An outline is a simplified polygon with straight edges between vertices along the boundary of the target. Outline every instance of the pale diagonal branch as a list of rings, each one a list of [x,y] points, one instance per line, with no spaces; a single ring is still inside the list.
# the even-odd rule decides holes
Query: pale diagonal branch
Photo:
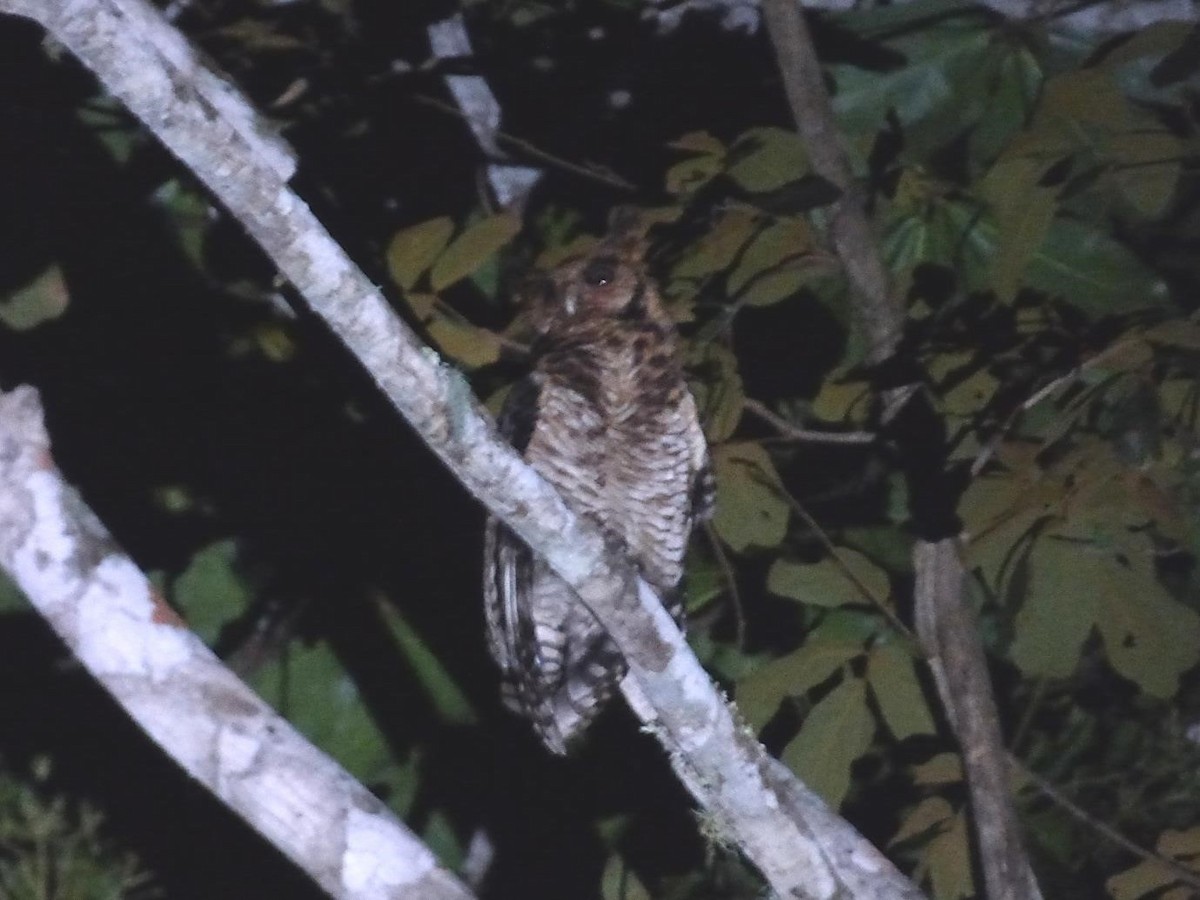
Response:
[[[21,387],[0,396],[0,563],[79,660],[146,733],[192,776],[289,857],[333,897],[349,900],[468,900],[473,896],[387,808],[335,762],[316,748],[240,681],[208,649],[157,595],[151,584],[54,468],[40,402],[33,388]]]

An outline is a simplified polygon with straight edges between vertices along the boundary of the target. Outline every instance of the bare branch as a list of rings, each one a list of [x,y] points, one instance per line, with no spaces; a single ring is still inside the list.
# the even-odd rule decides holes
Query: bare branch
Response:
[[[1015,758],[1010,756],[1009,763],[1018,776],[1027,780],[1040,792],[1078,821],[1113,843],[1143,860],[1153,862],[1166,868],[1179,882],[1190,886],[1200,895],[1200,873],[1186,867],[1177,860],[1138,845],[1111,826],[1092,815],[1072,801],[1059,789]]]
[[[966,602],[954,540],[918,541],[914,547],[916,629],[963,753],[987,891],[991,900],[1014,900],[1040,897],[1020,836],[1003,758],[1004,752],[982,644],[975,620]],[[896,352],[905,324],[904,309],[892,293],[880,251],[836,123],[813,44],[797,0],[762,0],[762,11],[776,55],[788,101],[815,172],[843,190],[830,222],[830,239],[846,271],[868,347],[867,363],[879,364]],[[889,389],[884,395],[884,422],[889,421],[914,393],[914,386]]]
[[[775,413],[760,401],[745,397],[743,401],[743,409],[775,428],[783,437],[801,443],[846,444],[870,444],[876,440],[876,435],[870,432],[860,431],[837,432],[802,428],[793,424]]]
[[[349,900],[466,900],[473,895],[450,873],[439,866],[432,853],[344,769],[313,746],[236,677],[208,649],[165,604],[142,573],[54,468],[39,398],[33,388],[21,387],[0,396],[0,563],[82,663],[148,735],[183,768],[283,852],[334,897]]]
[[[543,173],[539,169],[511,163],[498,145],[499,127],[502,111],[485,78],[477,74],[448,74],[442,77],[459,108],[477,143],[489,160],[486,170],[488,180],[502,208],[522,204]],[[426,28],[433,56],[439,60],[473,56],[473,50],[461,11]]]
[[[916,589],[914,616],[918,636],[926,653],[941,699],[960,743],[988,896],[994,900],[1022,900],[1041,896],[1020,840],[1008,774],[1008,765],[983,649],[978,637],[978,622],[964,598],[964,575],[956,541],[947,539],[934,543],[921,541],[915,549]]]
[[[857,301],[860,322],[868,341],[867,363],[876,365],[891,356],[899,343],[904,323],[904,310],[891,294],[888,277],[863,202],[862,190],[854,178],[835,119],[818,60],[797,0],[763,0],[762,9],[796,127],[805,145],[815,173],[841,189],[843,195],[834,206],[829,228],[830,240],[843,265]]]
[[[190,75],[198,61],[165,56],[143,31],[170,27],[144,0],[0,0],[0,9],[34,17],[90,68],[218,197],[372,375],[383,392],[467,489],[533,547],[571,586],[609,632],[631,665],[622,689],[668,751],[674,768],[715,824],[758,866],[778,895],[791,898],[915,898],[921,895],[873,847],[843,822],[835,820],[799,788],[784,799],[769,756],[737,719],[699,664],[661,604],[592,526],[574,516],[558,495],[501,440],[459,373],[445,364],[398,320],[376,287],[358,270],[284,181],[219,110],[191,88]]]

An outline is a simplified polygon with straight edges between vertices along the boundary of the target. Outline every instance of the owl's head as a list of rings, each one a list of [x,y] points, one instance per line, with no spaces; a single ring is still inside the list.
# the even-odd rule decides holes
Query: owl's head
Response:
[[[568,260],[534,284],[530,293],[529,312],[535,328],[543,335],[550,337],[567,337],[606,323],[651,323],[670,326],[671,320],[665,311],[656,287],[646,271],[640,244],[634,246],[610,237],[584,255]]]

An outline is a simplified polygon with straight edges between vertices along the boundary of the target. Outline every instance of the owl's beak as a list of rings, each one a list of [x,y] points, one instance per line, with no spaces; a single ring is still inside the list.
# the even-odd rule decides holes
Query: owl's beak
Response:
[[[573,291],[567,293],[564,303],[565,310],[568,316],[574,316],[577,309],[577,300],[575,292]]]

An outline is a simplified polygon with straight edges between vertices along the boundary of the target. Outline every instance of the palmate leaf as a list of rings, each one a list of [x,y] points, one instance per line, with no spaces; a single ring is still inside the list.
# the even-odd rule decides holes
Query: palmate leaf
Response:
[[[718,488],[716,507],[713,518],[713,525],[719,536],[734,550],[740,552],[752,547],[773,547],[781,543],[786,533],[790,509],[779,493],[779,477],[767,453],[760,445],[750,442],[721,444],[713,453],[713,462]]]
[[[1034,466],[977,480],[965,494],[960,509],[973,539],[969,557],[1003,601],[1019,604],[1010,651],[1013,661],[1031,676],[1061,678],[1075,671],[1085,641],[1093,632],[1101,636],[1106,657],[1115,670],[1154,697],[1172,697],[1181,675],[1200,661],[1200,616],[1171,596],[1158,580],[1154,565],[1154,547],[1144,527],[1167,501],[1162,492],[1151,490],[1140,473],[1130,474],[1101,441],[1085,441],[1049,471],[1039,474]]]
[[[868,656],[867,679],[888,729],[898,741],[919,734],[936,734],[937,730],[929,705],[918,679],[913,656],[903,646],[881,643],[872,648]]]
[[[27,284],[6,296],[0,296],[0,325],[16,331],[27,331],[39,325],[59,318],[66,312],[70,299],[70,294],[63,272],[57,264],[53,264]]]
[[[1003,196],[1021,190],[1020,203],[1006,201],[982,216],[978,206],[953,197],[933,197],[919,207],[894,207],[886,217],[882,248],[892,271],[904,272],[923,262],[953,267],[966,290],[992,288],[1002,300],[1012,298],[1018,286],[1028,286],[1069,304],[1091,317],[1123,315],[1165,305],[1170,297],[1165,281],[1140,262],[1134,254],[1100,225],[1055,214],[1054,196],[1043,188],[1023,187],[1017,182],[1029,181],[1035,170],[1012,166],[992,189]]]
[[[797,736],[784,748],[781,758],[809,786],[816,791],[835,809],[840,806],[850,787],[852,765],[870,746],[876,730],[876,721],[866,701],[866,683],[860,678],[849,678],[836,687],[811,709]]]
[[[737,683],[737,700],[739,709],[750,725],[757,731],[771,719],[785,698],[802,696],[809,690],[829,678],[852,660],[862,656],[864,649],[864,636],[840,633],[837,623],[826,623],[816,629],[802,647],[759,668]]]
[[[763,193],[773,191],[804,176],[808,171],[807,154],[802,141],[795,131],[772,127],[748,129],[731,147],[726,173],[740,186],[751,193]]]
[[[882,71],[840,65],[831,67],[836,85],[833,103],[840,123],[862,148],[893,114],[905,134],[905,146],[907,154],[917,158],[944,146],[966,133],[971,138],[972,161],[990,162],[1010,135],[1024,126],[1042,78],[1041,67],[1029,48],[969,4],[936,0],[922,1],[845,17],[843,24],[866,38],[880,40],[879,58],[890,54],[904,62]]]
[[[742,417],[745,398],[743,382],[739,372],[736,356],[728,347],[718,343],[710,342],[690,347],[689,369],[696,373],[696,378],[689,378],[689,385],[701,417],[708,440],[714,445],[726,440],[733,435]]]
[[[1133,253],[1103,230],[1088,223],[1059,217],[1049,229],[1039,251],[1034,254],[1026,274],[1026,284],[1052,296],[1059,297],[1090,316],[1120,315],[1165,305],[1169,298],[1166,283],[1142,264]]]
[[[675,266],[671,274],[674,279],[696,279],[711,275],[724,269],[733,263],[745,244],[753,237],[758,223],[757,216],[749,210],[735,208],[725,212],[716,223],[699,241],[695,242]]]
[[[947,20],[939,26],[912,30],[885,42],[887,48],[903,55],[906,63],[887,72],[871,71],[847,65],[832,66],[836,85],[832,104],[840,124],[850,135],[871,134],[894,112],[903,125],[910,126],[953,104],[956,88],[976,70],[991,41],[990,29],[982,17],[967,19],[958,17]]]
[[[975,895],[966,817],[961,809],[957,811],[941,796],[926,797],[906,815],[896,834],[889,842],[889,847],[912,841],[921,841],[918,865],[913,876],[921,882],[930,884],[935,900],[960,900]]]
[[[1132,867],[1109,878],[1105,886],[1112,900],[1140,900],[1151,896],[1159,900],[1186,900],[1193,895],[1192,887],[1179,884],[1179,877],[1172,868],[1156,859],[1147,859]],[[1167,830],[1160,835],[1156,848],[1159,853],[1200,874],[1200,826],[1181,831]]]
[[[804,219],[787,217],[774,222],[762,229],[746,248],[727,280],[728,292],[741,303],[752,306],[766,306],[795,294],[805,281],[808,273],[804,258],[812,251],[815,241],[811,228]]]
[[[397,233],[389,244],[386,256],[389,272],[398,285],[406,291],[412,291],[420,277],[438,257],[446,247],[454,230],[453,220],[447,215],[416,224]]]
[[[469,226],[449,244],[434,264],[430,272],[430,285],[434,291],[440,291],[479,270],[492,256],[513,239],[522,226],[519,217],[508,213],[501,213],[478,221]]]
[[[442,301],[437,295],[417,292],[407,292],[405,297],[411,309],[426,328],[439,350],[469,369],[491,364],[499,358],[501,350],[501,341],[496,333],[472,324]]]
[[[379,601],[377,607],[414,674],[415,679],[432,703],[443,721],[459,724],[469,724],[476,721],[476,714],[465,693],[437,656],[394,604]]]
[[[852,549],[838,547],[836,559],[828,557],[814,563],[803,563],[782,558],[775,561],[768,572],[767,586],[768,592],[816,606],[833,607],[851,604],[887,603],[890,587],[887,575],[862,554]]]
[[[1026,672],[1035,676],[1064,677],[1073,671],[1083,642],[1094,627],[1103,639],[1106,654],[1112,667],[1152,696],[1168,698],[1176,692],[1181,674],[1200,662],[1200,616],[1174,599],[1157,581],[1151,567],[1095,547],[1058,539],[1050,535],[1039,539],[1030,556],[1029,596],[1016,619],[1016,636],[1011,649],[1013,660]]]
[[[17,586],[4,572],[0,572],[0,616],[9,613],[22,613],[27,612],[31,609],[23,593]]]
[[[385,739],[364,705],[356,685],[328,645],[324,642],[308,645],[293,640],[283,652],[252,674],[249,680],[254,689],[311,741],[335,759],[365,785],[385,785],[389,805],[400,815],[404,815],[414,793],[417,774],[412,766],[397,764]]]
[[[187,567],[174,581],[170,596],[185,617],[189,627],[211,646],[223,626],[244,613],[252,597],[252,590],[236,567],[237,547],[234,540],[221,540],[201,549],[192,558]]]

